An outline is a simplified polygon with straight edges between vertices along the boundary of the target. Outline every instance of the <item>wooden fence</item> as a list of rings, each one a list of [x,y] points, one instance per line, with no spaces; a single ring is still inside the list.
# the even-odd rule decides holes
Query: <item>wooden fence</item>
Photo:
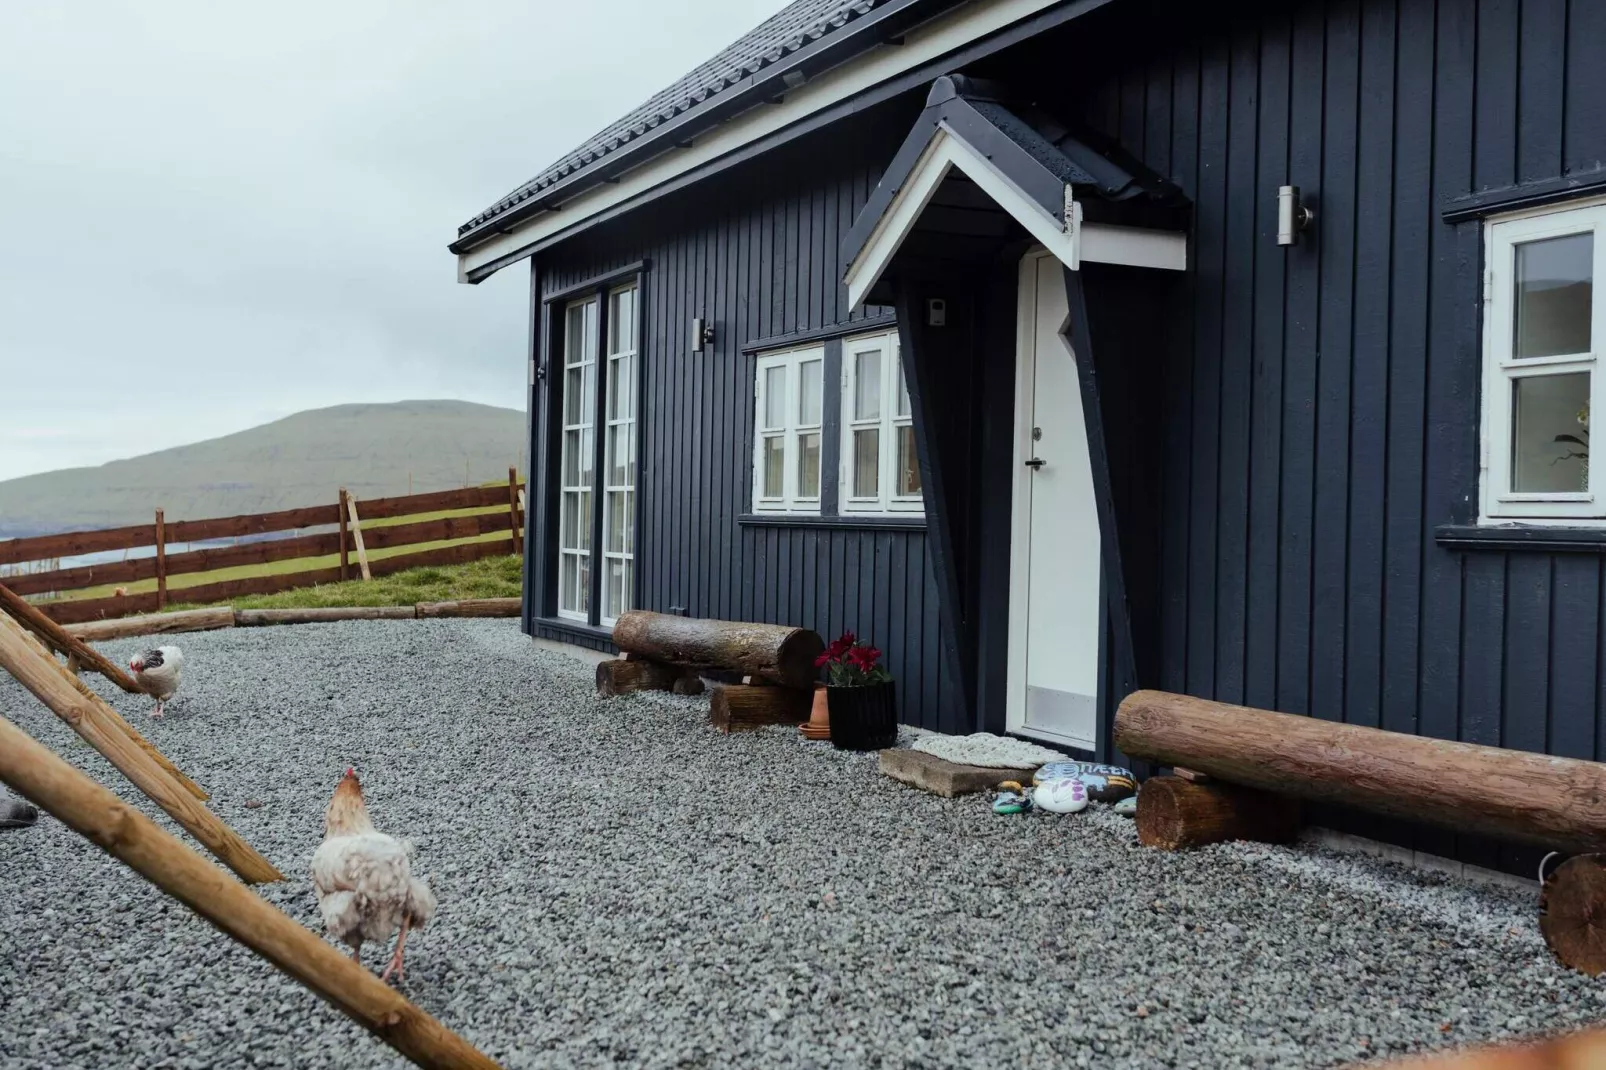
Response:
[[[357,501],[342,488],[338,503],[233,517],[167,522],[159,509],[151,524],[0,541],[0,566],[107,552],[154,549],[152,554],[112,562],[21,573],[3,580],[16,594],[36,596],[37,607],[62,624],[164,610],[169,602],[207,603],[431,566],[466,563],[482,558],[522,552],[522,485],[512,469],[507,484]],[[339,565],[205,582],[169,589],[169,578],[279,562],[330,557],[339,554]],[[92,588],[154,580],[155,590],[102,597],[59,597]],[[370,558],[374,551],[464,538],[476,541]],[[494,510],[408,522],[376,523],[422,514],[469,509]],[[241,538],[254,541],[169,553],[171,546]],[[264,539],[259,536],[311,528],[334,528],[326,532]],[[482,539],[498,532],[508,532],[507,539]]]

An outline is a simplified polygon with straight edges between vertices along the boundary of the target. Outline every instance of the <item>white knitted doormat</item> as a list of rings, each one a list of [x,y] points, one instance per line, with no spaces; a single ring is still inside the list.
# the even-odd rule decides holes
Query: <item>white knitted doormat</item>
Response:
[[[953,763],[987,768],[1018,769],[1034,768],[1053,761],[1065,760],[1067,756],[1057,751],[1013,738],[987,733],[960,736],[933,733],[919,735],[910,747]]]

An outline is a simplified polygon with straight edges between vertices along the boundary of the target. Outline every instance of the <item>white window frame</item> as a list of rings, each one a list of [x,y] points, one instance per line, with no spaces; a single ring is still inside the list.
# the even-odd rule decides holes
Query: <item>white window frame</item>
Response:
[[[763,353],[757,356],[755,370],[752,509],[755,514],[819,515],[821,505],[820,493],[809,496],[801,494],[798,474],[802,435],[813,434],[820,436],[818,489],[822,489],[826,474],[823,469],[825,389],[823,345],[797,349]],[[783,493],[778,496],[764,496],[764,453],[766,441],[782,439]],[[767,383],[769,369],[785,368],[786,402],[781,426],[772,427],[767,423],[768,406]],[[805,423],[801,412],[803,367],[812,361],[818,364],[820,411],[816,420]]]
[[[900,495],[895,493],[897,470],[897,439],[900,428],[913,426],[912,405],[907,405],[907,391],[902,389],[901,362],[897,331],[888,331],[843,339],[839,409],[841,416],[838,512],[845,515],[924,516],[924,494]],[[854,407],[858,354],[878,350],[882,355],[880,393],[882,403],[879,417],[867,420],[856,420]],[[877,495],[858,496],[853,493],[853,431],[872,427],[879,428]],[[908,411],[899,413],[900,406],[907,406]]]
[[[1511,442],[1513,433],[1512,384],[1520,378],[1581,372],[1590,373],[1590,413],[1601,412],[1606,393],[1606,375],[1599,366],[1602,352],[1606,350],[1606,197],[1568,203],[1490,219],[1485,228],[1483,355],[1484,364],[1480,466],[1480,522],[1490,524],[1578,525],[1584,521],[1595,527],[1606,517],[1606,465],[1597,480],[1592,470],[1589,490],[1577,492],[1512,492]],[[1520,358],[1513,357],[1515,300],[1514,289],[1516,248],[1519,244],[1583,233],[1594,233],[1590,351],[1581,354]]]
[[[589,622],[591,584],[588,580],[580,590],[580,574],[596,567],[596,548],[591,541],[597,472],[591,471],[589,479],[572,484],[568,483],[570,433],[574,432],[582,450],[591,456],[576,461],[589,460],[594,469],[596,423],[595,392],[599,385],[598,344],[596,338],[583,338],[579,353],[571,361],[570,312],[591,305],[592,332],[600,325],[601,303],[600,295],[593,294],[566,303],[562,306],[563,330],[559,343],[562,369],[557,378],[560,431],[559,446],[559,500],[557,590],[557,613],[560,618],[582,622]],[[592,387],[591,404],[582,406],[579,422],[568,421],[570,371],[581,370],[582,382],[589,369]],[[576,499],[575,511],[578,528],[574,547],[564,542],[563,521],[571,496]],[[574,558],[576,579],[575,602],[565,605],[564,566],[570,558]],[[576,472],[583,473],[588,469],[584,463],[576,463]],[[592,447],[585,450],[589,431]],[[580,503],[590,503],[583,510]],[[589,567],[582,571],[582,561]]]
[[[603,342],[605,371],[602,388],[605,394],[603,466],[600,474],[601,506],[603,510],[599,623],[612,628],[621,614],[633,608],[635,524],[638,392],[640,346],[638,337],[640,292],[635,281],[608,289],[603,298],[608,301],[607,338]],[[633,294],[627,319],[629,345],[610,351],[620,333],[615,324],[617,299],[627,293]],[[614,494],[623,494],[625,506],[623,549],[610,550]],[[625,483],[613,483],[615,436],[622,430],[626,437]],[[619,562],[622,572],[621,605],[610,615],[611,575],[612,562]],[[616,410],[614,398],[622,399],[624,404]]]

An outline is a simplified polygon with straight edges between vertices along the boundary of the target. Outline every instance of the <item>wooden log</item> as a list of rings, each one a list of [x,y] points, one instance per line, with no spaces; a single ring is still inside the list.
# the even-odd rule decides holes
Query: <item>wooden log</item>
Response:
[[[424,603],[418,603],[415,608],[418,618],[457,617],[517,617],[521,609],[521,598],[508,598],[490,598]]]
[[[613,659],[598,663],[595,676],[598,694],[606,698],[641,690],[671,690],[684,673],[678,668],[640,659],[630,660]]]
[[[358,513],[356,497],[348,494],[346,502],[349,521],[349,530],[355,545],[362,579],[367,582],[372,578],[368,560],[360,518]]]
[[[165,610],[167,598],[166,539],[164,513],[163,509],[156,509],[154,522],[155,540],[157,611]]]
[[[126,725],[104,701],[65,671],[63,666],[28,643],[25,632],[8,616],[0,615],[0,668],[4,668],[151,799],[249,884],[283,880],[282,874],[199,802],[123,729]]]
[[[221,629],[234,626],[234,610],[225,606],[66,625],[63,630],[83,641],[92,642],[132,636]]]
[[[1225,781],[1316,802],[1335,803],[1469,833],[1503,838],[1576,853],[1606,850],[1606,764],[1421,737],[1235,706],[1155,690],[1129,694],[1117,711],[1114,746],[1128,756],[1191,768]]]
[[[234,613],[236,627],[252,627],[354,620],[389,620],[414,619],[418,616],[415,605],[402,606],[340,607],[239,610]]]
[[[1235,840],[1247,840],[1270,843],[1290,843],[1297,837],[1300,825],[1299,804],[1267,793],[1224,783],[1200,783],[1173,776],[1159,776],[1145,781],[1139,794],[1135,821],[1140,843],[1149,847],[1176,850]]]
[[[689,618],[638,610],[624,613],[613,628],[613,641],[620,650],[640,654],[654,661],[700,669],[722,669],[758,676],[791,688],[809,689],[819,673],[814,664],[825,645],[815,631],[785,626]]]
[[[1364,1064],[1366,1070],[1595,1070],[1606,1065],[1606,1030],[1594,1029],[1532,1043],[1486,1045],[1451,1052],[1401,1058],[1382,1063],[1370,1062]],[[1354,1064],[1351,1070],[1361,1070],[1363,1064]]]
[[[1580,854],[1564,862],[1542,884],[1540,899],[1540,929],[1547,945],[1560,963],[1591,976],[1598,976],[1606,971],[1606,854]]]
[[[156,748],[151,744],[111,706],[104,703],[75,676],[71,676],[70,682],[75,689],[97,703],[107,718],[152,759],[184,789],[197,799],[204,802],[209,799],[209,794],[186,776]],[[23,630],[21,634],[40,658],[48,661],[53,660],[50,650],[43,645],[38,636]],[[71,674],[71,659],[67,670]]]
[[[441,1070],[497,1070],[494,1062],[326,941],[249,890],[101,786],[51,752],[7,720],[0,718],[0,781],[102,848],[235,940],[248,947],[338,1009],[419,1066]]]
[[[0,583],[0,611],[8,613],[55,652],[66,655],[110,680],[123,691],[142,695],[145,691],[133,678],[99,652],[88,646],[83,639],[55,622],[31,604],[8,589],[6,585]]]
[[[719,731],[727,733],[773,725],[797,725],[809,720],[813,702],[813,691],[782,687],[765,686],[759,687],[728,683],[714,688],[710,702],[710,724]]]

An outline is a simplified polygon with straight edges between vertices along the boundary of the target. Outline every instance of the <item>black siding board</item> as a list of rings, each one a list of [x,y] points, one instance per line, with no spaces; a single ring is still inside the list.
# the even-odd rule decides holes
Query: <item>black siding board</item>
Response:
[[[1519,86],[1520,0],[1478,0],[1475,11],[1477,48],[1474,84],[1475,107],[1473,189],[1487,189],[1509,186],[1515,181]]]
[[[1277,702],[1278,626],[1278,578],[1280,566],[1280,468],[1282,447],[1284,318],[1287,257],[1273,245],[1276,227],[1274,204],[1262,196],[1253,205],[1255,225],[1251,240],[1255,246],[1253,350],[1253,393],[1251,402],[1250,511],[1248,535],[1244,702],[1262,708],[1274,708]],[[1254,192],[1274,189],[1285,181],[1288,169],[1291,41],[1291,24],[1287,17],[1270,16],[1261,30],[1257,165]]]
[[[1600,677],[1600,626],[1601,600],[1599,559],[1592,556],[1561,554],[1554,558],[1551,630],[1551,647],[1549,652],[1550,704],[1545,751],[1563,756],[1593,760],[1597,758],[1594,745],[1597,720],[1597,681]]]
[[[1519,181],[1529,181],[1559,175],[1562,165],[1563,117],[1567,52],[1566,29],[1568,0],[1522,0],[1520,15],[1518,120],[1517,127],[1517,177]]]
[[[1565,78],[1566,94],[1563,110],[1563,162],[1566,173],[1590,172],[1606,166],[1606,65],[1600,62],[1602,42],[1606,42],[1606,5],[1590,0],[1574,0],[1568,5]]]

